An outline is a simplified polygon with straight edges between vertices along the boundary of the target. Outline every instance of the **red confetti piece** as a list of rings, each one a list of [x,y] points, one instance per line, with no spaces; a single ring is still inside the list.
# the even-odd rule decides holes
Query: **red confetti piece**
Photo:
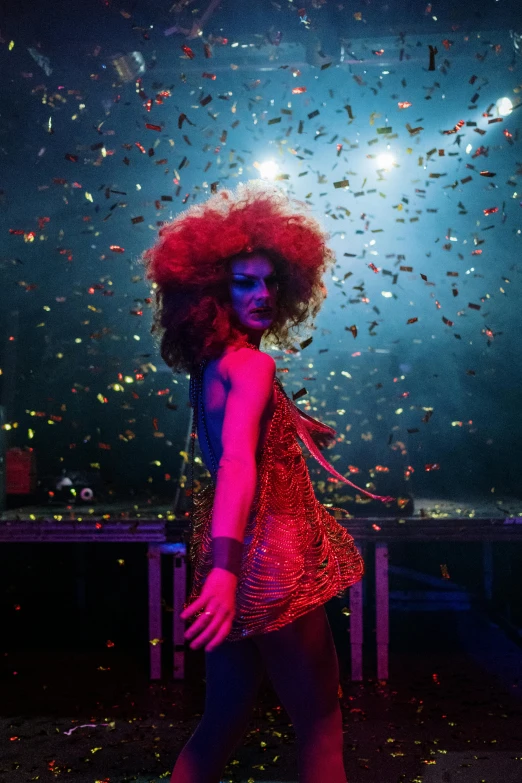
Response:
[[[207,58],[207,59],[212,57],[212,52],[211,48],[209,44],[204,44],[204,50],[205,58]],[[226,43],[226,38],[225,41]]]
[[[306,92],[308,88],[304,87],[297,87],[292,89],[292,94],[301,94]]]
[[[409,107],[412,105],[411,102],[406,101],[404,102],[399,102],[398,105],[399,109],[404,109]]]
[[[146,151],[144,147],[139,142],[135,142],[135,146],[144,154],[146,154]]]
[[[480,146],[471,157],[472,157],[472,159],[481,155],[487,156],[489,148],[484,147]]]
[[[486,216],[498,212],[499,207],[494,207],[492,208],[491,208],[483,210],[484,215]]]
[[[78,161],[78,157],[79,156],[68,153],[66,153],[64,157],[65,157],[65,159],[70,161],[72,162],[76,162]]]
[[[121,253],[125,252],[124,248],[121,247],[116,245],[111,245],[110,248],[111,251]]]
[[[416,317],[412,318],[407,320],[407,324],[412,324],[418,321],[418,318]]]
[[[148,129],[158,131],[158,132],[162,130],[161,126],[153,124],[147,123],[146,123],[145,127]]]
[[[182,50],[189,59],[194,59],[195,55],[193,51],[189,46],[183,45],[181,48]]]
[[[465,124],[465,120],[460,120],[454,127],[453,129],[449,130],[441,131],[445,135],[450,135],[455,133]]]
[[[211,73],[206,73],[205,71],[202,75],[203,78],[207,78],[213,80],[217,79],[216,78],[216,75]]]

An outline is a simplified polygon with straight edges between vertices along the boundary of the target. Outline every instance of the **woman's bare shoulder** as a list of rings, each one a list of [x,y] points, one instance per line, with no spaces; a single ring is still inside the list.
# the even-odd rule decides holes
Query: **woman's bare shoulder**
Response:
[[[230,380],[235,376],[247,374],[251,372],[257,375],[260,373],[275,376],[276,363],[272,356],[261,351],[251,349],[246,347],[242,347],[228,353],[224,357],[223,368],[227,374]]]
[[[255,351],[251,348],[238,348],[237,350],[228,352],[223,358],[225,366],[232,371],[240,367],[257,367],[268,370],[276,367],[275,359],[267,353],[260,351]]]

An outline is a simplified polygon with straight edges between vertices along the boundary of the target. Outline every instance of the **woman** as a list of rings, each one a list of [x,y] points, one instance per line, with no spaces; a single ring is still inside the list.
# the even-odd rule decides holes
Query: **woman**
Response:
[[[338,662],[324,604],[363,577],[363,563],[351,537],[316,498],[296,435],[331,475],[355,487],[326,461],[319,450],[335,442],[335,431],[303,413],[285,394],[272,357],[260,350],[261,339],[281,349],[293,348],[292,332],[315,318],[327,293],[321,278],[335,257],[325,243],[328,237],[300,201],[292,204],[284,192],[258,180],[212,196],[202,205],[194,205],[161,229],[158,243],[144,254],[148,278],[155,281],[156,293],[153,332],[159,334],[161,355],[174,370],[191,372],[191,402],[194,412],[192,460],[196,428],[204,462],[212,480],[194,499],[191,539],[192,591],[181,617],[193,620],[185,635],[193,649],[205,646],[206,692],[204,716],[177,759],[170,783],[218,783],[228,759],[245,732],[265,670],[292,721],[297,737],[301,783],[346,783],[341,713],[338,698]],[[383,501],[392,500],[359,490]]]

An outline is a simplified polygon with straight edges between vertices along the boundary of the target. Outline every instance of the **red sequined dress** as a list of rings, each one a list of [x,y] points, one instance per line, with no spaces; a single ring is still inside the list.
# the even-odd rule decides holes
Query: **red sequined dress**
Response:
[[[332,598],[340,595],[363,576],[364,564],[351,536],[315,497],[306,462],[297,439],[299,437],[311,453],[326,470],[345,483],[355,486],[332,467],[323,456],[310,435],[311,430],[335,434],[335,430],[308,416],[288,398],[280,381],[276,376],[274,381],[277,392],[277,402],[258,467],[257,485],[251,512],[245,529],[243,554],[236,595],[236,616],[226,641],[233,641],[256,634],[277,630]],[[211,522],[215,485],[213,480],[194,496],[190,548],[190,558],[193,569],[193,582],[186,606],[196,599],[211,568]],[[356,486],[363,493],[386,502],[394,498],[373,495]]]

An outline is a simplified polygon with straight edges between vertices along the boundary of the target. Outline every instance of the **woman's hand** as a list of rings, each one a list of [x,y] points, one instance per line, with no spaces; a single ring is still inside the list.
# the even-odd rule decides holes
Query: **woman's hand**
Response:
[[[213,568],[206,579],[199,597],[181,612],[180,617],[184,621],[202,609],[203,613],[186,631],[184,637],[192,640],[190,646],[192,650],[205,645],[205,651],[209,652],[223,642],[230,632],[235,613],[236,603],[236,590],[238,579],[235,575],[225,569]],[[210,616],[204,612],[211,612]]]
[[[331,427],[310,416],[294,404],[293,407],[298,417],[298,432],[300,427],[304,427],[308,435],[316,446],[321,450],[328,448],[336,443],[337,432]]]
[[[331,446],[336,442],[336,435],[328,432],[322,432],[318,430],[309,430],[310,436],[317,447],[322,450]]]

